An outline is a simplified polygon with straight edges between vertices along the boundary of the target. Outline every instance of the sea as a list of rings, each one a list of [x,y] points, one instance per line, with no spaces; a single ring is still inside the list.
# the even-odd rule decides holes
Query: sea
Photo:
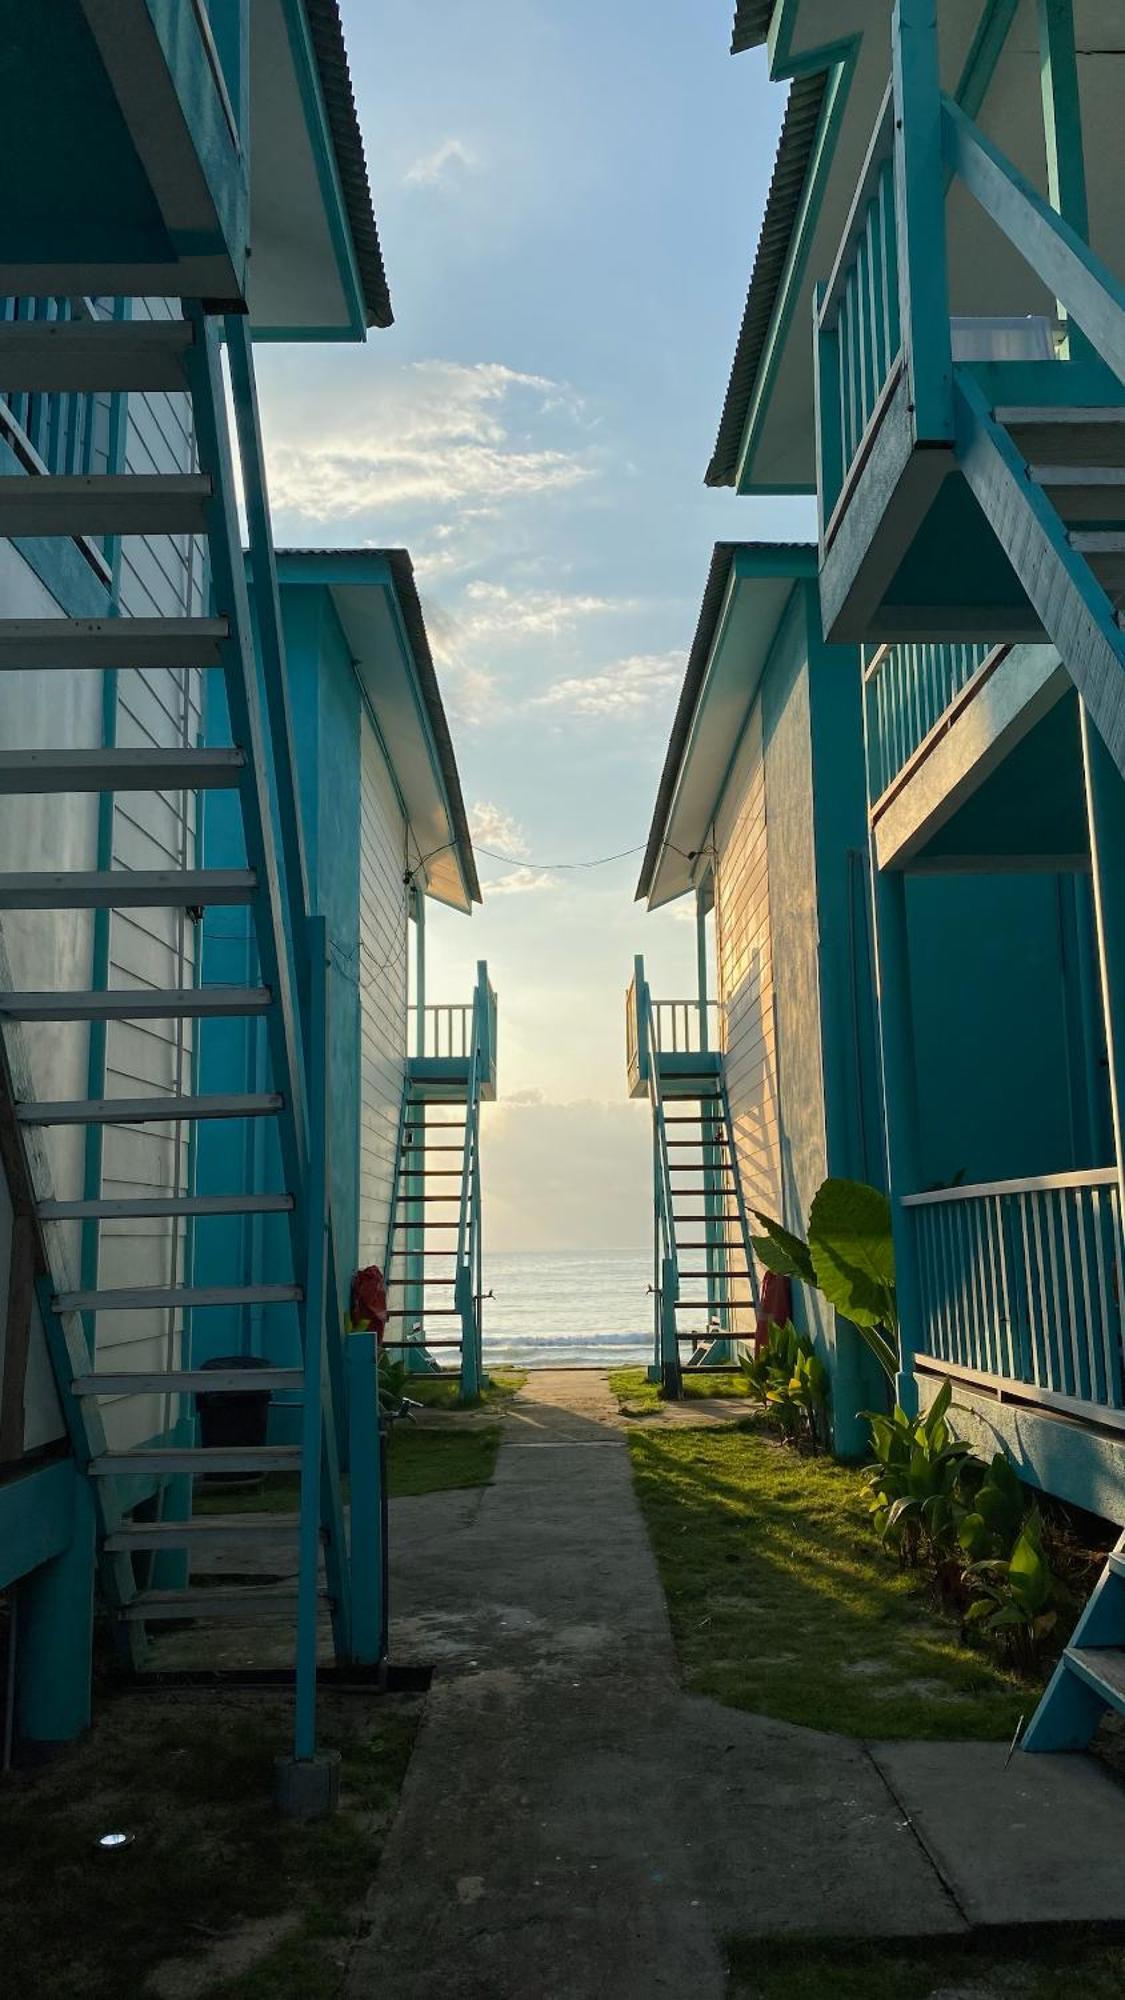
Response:
[[[653,1302],[649,1293],[652,1277],[651,1253],[596,1253],[551,1251],[489,1254],[486,1248],[484,1264],[483,1352],[486,1365],[527,1368],[544,1367],[647,1365],[652,1355]]]

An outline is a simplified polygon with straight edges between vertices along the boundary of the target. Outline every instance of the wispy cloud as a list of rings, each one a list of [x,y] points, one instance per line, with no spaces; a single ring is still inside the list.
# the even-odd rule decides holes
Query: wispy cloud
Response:
[[[380,381],[378,393],[362,400],[338,398],[338,409],[306,406],[287,435],[277,422],[271,428],[276,442],[269,459],[273,505],[315,522],[385,514],[414,505],[487,508],[571,489],[593,476],[585,442],[579,450],[546,441],[540,425],[546,415],[557,425],[561,413],[577,410],[577,402],[562,386],[497,362],[469,364],[426,360]],[[322,401],[337,402],[330,392]]]
[[[456,619],[462,638],[471,642],[519,640],[534,636],[556,637],[587,618],[616,613],[630,608],[626,601],[592,594],[515,588],[501,583],[474,581],[465,586],[463,608]]]
[[[502,895],[518,895],[537,893],[556,888],[558,884],[550,874],[525,864],[496,880],[482,884],[486,898]]]
[[[592,716],[631,714],[665,706],[679,685],[683,670],[682,656],[677,653],[631,655],[594,675],[566,677],[556,682],[534,701],[533,705],[563,709],[573,714]]]
[[[471,837],[478,845],[520,859],[527,855],[527,842],[522,828],[516,820],[502,808],[491,802],[479,801],[471,807],[468,814]]]
[[[474,171],[479,163],[477,157],[467,145],[455,136],[449,136],[430,153],[420,156],[408,169],[403,178],[406,186],[434,187],[455,177],[461,173]]]

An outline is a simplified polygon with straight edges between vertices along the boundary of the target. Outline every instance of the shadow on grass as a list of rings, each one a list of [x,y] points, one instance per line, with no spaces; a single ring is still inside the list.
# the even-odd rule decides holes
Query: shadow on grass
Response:
[[[320,2000],[339,1991],[341,1956],[356,1931],[356,1912],[369,1886],[408,1763],[420,1709],[414,1696],[321,1696],[321,1743],[342,1752],[342,1809],[333,1819],[305,1827],[280,1817],[271,1805],[272,1759],[288,1746],[292,1699],[282,1694],[209,1694],[204,1697],[129,1695],[104,1704],[88,1737],[42,1770],[8,1777],[0,1791],[0,1954],[4,1992],[63,2000],[127,2000],[146,1992],[153,1969],[168,1959],[200,1960],[199,1994],[210,2000]],[[266,1927],[262,1961],[238,1973],[224,1960],[229,1941],[248,1923]],[[107,1855],[96,1847],[97,1836],[115,1828],[135,1833],[132,1845]]]
[[[873,1536],[859,1474],[829,1459],[799,1457],[751,1426],[735,1430],[633,1433],[629,1440],[635,1484],[663,1580],[685,1684],[691,1691],[789,1722],[865,1737],[1006,1740],[1038,1693],[960,1640],[955,1624],[930,1605],[924,1582],[899,1568]]]

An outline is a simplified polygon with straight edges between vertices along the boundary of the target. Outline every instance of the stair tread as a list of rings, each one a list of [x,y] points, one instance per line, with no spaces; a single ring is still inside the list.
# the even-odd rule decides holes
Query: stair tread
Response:
[[[44,1221],[218,1216],[265,1213],[289,1213],[295,1204],[290,1194],[233,1194],[229,1195],[106,1198],[74,1201],[51,1200],[37,1203],[36,1214]]]
[[[0,752],[0,794],[39,794],[70,791],[135,790],[147,791],[212,789],[237,786],[246,763],[242,752],[235,748],[169,749],[151,748],[29,750]]]
[[[189,1585],[181,1589],[151,1590],[137,1593],[117,1615],[130,1620],[155,1620],[188,1617],[239,1617],[270,1616],[291,1612],[299,1600],[297,1582],[235,1587]],[[318,1599],[322,1604],[330,1601],[325,1590],[318,1590]]]
[[[21,670],[192,667],[208,668],[221,664],[221,645],[230,634],[226,618],[168,616],[151,618],[74,619],[62,618],[0,619],[0,670]]]
[[[212,870],[118,870],[0,872],[0,909],[153,908],[188,908],[248,903],[252,898],[257,882],[255,871],[247,869]]]
[[[150,1471],[172,1475],[181,1472],[222,1473],[300,1470],[301,1446],[260,1446],[216,1447],[191,1446],[120,1449],[97,1454],[89,1461],[92,1475],[119,1477],[134,1471]]]
[[[105,1539],[105,1546],[112,1554],[184,1546],[197,1542],[210,1547],[267,1541],[291,1541],[299,1531],[299,1515],[273,1513],[260,1515],[197,1516],[185,1521],[131,1522],[111,1532]]]
[[[275,1304],[299,1302],[303,1295],[300,1287],[287,1284],[261,1284],[242,1286],[167,1286],[107,1288],[75,1291],[58,1294],[53,1301],[55,1311],[143,1310],[147,1308],[180,1306],[203,1307],[250,1304]]]
[[[1084,1669],[1112,1695],[1115,1704],[1125,1709],[1125,1648],[1071,1646],[1067,1648],[1066,1657],[1070,1663]]]
[[[201,1393],[218,1394],[300,1389],[303,1385],[302,1369],[244,1369],[204,1369],[153,1371],[103,1371],[76,1377],[72,1385],[75,1395],[87,1397],[145,1393]]]
[[[0,531],[4,536],[39,535],[66,537],[106,533],[127,535],[202,533],[206,526],[206,511],[213,491],[210,476],[202,473],[154,473],[38,474],[32,478],[21,472],[0,474]]]
[[[0,1016],[27,1021],[122,1020],[241,1016],[264,1013],[272,1003],[271,989],[264,987],[224,987],[219,985],[168,989],[147,988],[108,988],[91,991],[61,990],[34,992],[0,992]]]
[[[15,1106],[19,1122],[31,1124],[169,1122],[274,1115],[281,1107],[284,1099],[277,1093],[246,1093],[166,1097],[24,1101]]]
[[[130,320],[77,318],[68,320],[14,322],[0,327],[0,383],[4,393],[185,391],[184,359],[193,342],[193,327],[186,320]]]

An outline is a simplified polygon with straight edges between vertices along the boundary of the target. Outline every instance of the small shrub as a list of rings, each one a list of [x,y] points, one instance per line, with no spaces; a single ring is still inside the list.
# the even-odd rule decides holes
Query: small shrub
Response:
[[[788,1322],[783,1325],[771,1325],[765,1345],[753,1360],[743,1358],[741,1365],[747,1377],[749,1390],[789,1443],[808,1442],[814,1450],[827,1441],[829,1377],[810,1339]]]
[[[984,1470],[968,1445],[952,1437],[945,1419],[953,1396],[947,1381],[926,1413],[911,1420],[897,1404],[890,1416],[866,1411],[876,1458],[864,1470],[875,1526],[883,1542],[896,1547],[904,1566],[915,1567],[925,1555],[937,1568],[945,1562],[968,1509],[973,1467]],[[939,1578],[948,1588],[951,1578]]]
[[[1042,1641],[1054,1627],[1058,1615],[1052,1604],[1054,1580],[1042,1546],[1041,1522],[1036,1508],[1029,1508],[1009,1557],[992,1558],[970,1564],[965,1576],[981,1594],[969,1605],[964,1622],[966,1628],[978,1627],[999,1642],[1001,1648],[1022,1672],[1034,1670]]]

